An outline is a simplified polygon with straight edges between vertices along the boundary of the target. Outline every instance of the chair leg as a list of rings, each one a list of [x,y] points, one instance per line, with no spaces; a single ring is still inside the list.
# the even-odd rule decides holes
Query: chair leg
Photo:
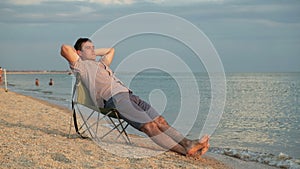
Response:
[[[131,144],[131,142],[128,135],[126,131],[126,127],[127,128],[129,124],[127,124],[124,128],[123,124],[125,121],[120,119],[117,112],[112,111],[108,113],[103,117],[109,118],[108,119],[110,122],[114,127],[111,129],[106,133],[100,137],[100,141],[102,139],[112,132],[112,131],[116,130],[120,133],[119,134],[116,138],[117,140],[121,135],[125,141],[129,144]],[[108,115],[112,113],[115,113],[116,118],[118,122],[116,125],[115,121]]]
[[[113,123],[114,127],[113,128],[101,137],[101,139],[102,139],[116,129],[120,134],[121,132],[119,128],[118,127],[120,126],[120,122],[119,124],[115,124],[115,123],[108,115],[107,117],[110,121],[112,125]]]
[[[129,144],[132,144],[126,131],[126,128],[130,125],[128,124],[127,123],[124,129],[124,134],[125,134]]]
[[[71,131],[73,119],[73,116],[71,116],[69,124],[69,129],[68,138],[71,138]]]
[[[126,127],[127,128],[129,124],[127,124],[124,128],[123,123],[126,121],[122,120],[122,122],[119,117],[118,113],[115,112],[117,118],[120,126],[121,126],[122,129],[121,132],[119,131],[120,134],[119,135],[118,137],[120,137],[121,134],[122,136],[126,141],[127,143],[131,144],[131,142],[128,135],[126,131]],[[126,138],[123,136],[123,132],[125,134]]]
[[[81,135],[87,132],[89,132],[88,133],[92,139],[95,139],[99,141],[103,139],[114,130],[116,130],[120,133],[119,134],[116,139],[118,139],[122,134],[123,139],[129,144],[131,144],[131,142],[127,133],[126,130],[129,124],[124,125],[125,121],[122,119],[120,119],[118,112],[112,111],[108,112],[107,114],[102,117],[98,116],[101,114],[98,114],[97,119],[95,122],[88,122],[92,117],[92,115],[97,111],[94,111],[90,112],[87,118],[83,117],[83,115],[79,108],[77,107],[78,108],[77,112],[80,117],[83,121],[83,122],[84,123],[77,127],[79,132],[81,133],[77,133],[83,138],[88,138]],[[114,126],[113,128],[103,135],[102,136],[98,135],[99,125],[98,127],[99,123],[98,122],[105,118]],[[72,116],[71,115],[69,130],[69,138],[71,138],[71,132],[72,122],[74,117]],[[115,121],[109,116],[113,113],[115,113],[115,116],[117,121]],[[83,127],[87,128],[83,130],[80,129],[83,129]],[[93,127],[96,130],[92,130]]]

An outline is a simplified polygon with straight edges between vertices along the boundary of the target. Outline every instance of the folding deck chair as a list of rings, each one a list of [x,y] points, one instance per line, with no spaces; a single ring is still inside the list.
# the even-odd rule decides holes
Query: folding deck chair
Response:
[[[89,91],[81,80],[79,74],[77,74],[75,83],[73,88],[72,101],[73,118],[74,126],[77,134],[82,138],[86,138],[90,137],[96,141],[103,141],[103,139],[109,135],[114,135],[115,139],[121,137],[127,142],[125,143],[131,144],[131,142],[126,131],[129,124],[122,119],[119,115],[119,113],[116,109],[110,108],[111,109],[104,108],[100,108],[95,105],[90,96]],[[71,125],[70,128],[71,131]]]

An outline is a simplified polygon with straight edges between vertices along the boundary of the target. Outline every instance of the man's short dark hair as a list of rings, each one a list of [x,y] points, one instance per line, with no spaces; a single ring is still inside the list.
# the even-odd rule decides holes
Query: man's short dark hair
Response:
[[[74,46],[75,50],[81,50],[82,48],[82,44],[86,42],[93,42],[88,38],[79,38],[76,42]]]

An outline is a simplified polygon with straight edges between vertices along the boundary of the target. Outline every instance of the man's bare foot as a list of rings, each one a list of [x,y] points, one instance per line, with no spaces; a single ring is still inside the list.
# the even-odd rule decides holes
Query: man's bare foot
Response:
[[[210,144],[208,143],[205,147],[199,150],[199,155],[202,156],[203,155],[209,150]]]
[[[204,154],[208,149],[209,145],[208,140],[209,142],[209,137],[208,135],[204,135],[200,140],[194,140],[187,150],[187,151],[186,155],[189,156],[193,156],[200,150],[202,151],[199,153]]]

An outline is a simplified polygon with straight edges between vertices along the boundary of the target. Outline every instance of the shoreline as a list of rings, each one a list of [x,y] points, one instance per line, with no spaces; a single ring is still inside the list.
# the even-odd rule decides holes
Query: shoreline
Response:
[[[0,161],[0,166],[11,168],[28,166],[28,168],[34,168],[42,166],[51,168],[61,166],[69,168],[73,166],[83,166],[87,160],[91,167],[82,167],[85,168],[95,168],[110,168],[112,162],[105,162],[101,158],[117,160],[115,162],[120,160],[125,164],[120,164],[119,168],[139,168],[138,163],[143,167],[151,165],[154,168],[169,168],[171,164],[175,168],[191,168],[248,168],[275,168],[252,161],[243,161],[236,158],[229,157],[228,155],[221,155],[217,152],[210,152],[202,157],[194,158],[182,156],[172,152],[165,152],[156,156],[147,158],[139,158],[133,161],[132,158],[118,157],[114,157],[112,154],[108,153],[92,141],[78,138],[75,133],[72,127],[71,132],[72,138],[67,138],[71,113],[70,109],[29,96],[25,96],[11,91],[6,92],[0,87],[0,96],[3,100],[0,104],[1,109],[0,112],[2,114],[0,124],[4,130],[1,130],[0,142],[2,142],[1,149],[1,156],[3,157]],[[21,158],[26,164],[15,161]],[[78,152],[81,158],[85,158],[85,162],[77,157]],[[17,146],[21,152],[13,152]],[[4,136],[11,135],[13,139]],[[99,153],[104,156],[99,158]],[[86,159],[91,157],[92,161]],[[46,137],[49,140],[44,141]],[[100,167],[99,162],[103,165]],[[49,161],[53,163],[48,164]],[[36,143],[32,145],[32,142]],[[78,144],[80,148],[78,150]]]
[[[69,71],[8,71],[6,72],[9,76],[9,74],[68,74],[71,72]]]

